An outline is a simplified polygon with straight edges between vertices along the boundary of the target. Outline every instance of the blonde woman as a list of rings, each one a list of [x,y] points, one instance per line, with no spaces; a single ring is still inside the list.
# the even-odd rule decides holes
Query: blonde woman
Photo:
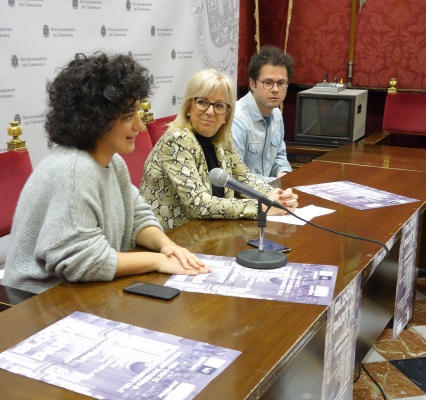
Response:
[[[146,161],[140,191],[145,200],[150,204],[155,214],[164,228],[174,228],[192,219],[256,219],[258,210],[257,200],[235,196],[234,190],[212,186],[208,178],[209,172],[214,168],[221,168],[241,183],[245,184],[290,208],[297,208],[297,196],[290,190],[274,189],[250,172],[243,162],[232,143],[231,128],[236,99],[234,84],[231,78],[213,69],[207,69],[195,74],[188,83],[177,117],[169,126],[167,131],[159,140]],[[272,207],[267,214],[282,214],[282,210]]]

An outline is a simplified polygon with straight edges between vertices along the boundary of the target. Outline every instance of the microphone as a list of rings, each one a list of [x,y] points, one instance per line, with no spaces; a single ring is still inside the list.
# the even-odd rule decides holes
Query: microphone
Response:
[[[210,171],[209,176],[209,180],[214,186],[221,187],[227,187],[259,201],[269,207],[275,207],[286,210],[284,206],[278,202],[271,199],[265,195],[250,187],[244,184],[239,182],[230,176],[227,172],[219,168],[215,168]]]
[[[219,187],[227,187],[237,191],[250,197],[258,200],[259,204],[258,226],[260,227],[260,244],[263,244],[263,228],[264,226],[259,219],[260,213],[260,205],[261,203],[269,207],[277,207],[282,209],[286,209],[281,204],[271,199],[265,195],[246,185],[241,183],[234,179],[225,171],[219,168],[213,168],[209,174],[209,179],[212,184]],[[237,254],[236,261],[239,264],[245,267],[257,269],[273,269],[285,266],[287,263],[287,259],[285,255],[277,251],[271,250],[264,250],[262,245],[260,245],[258,250],[253,249],[242,251]],[[265,225],[266,223],[266,213],[265,215]]]
[[[252,188],[235,180],[225,170],[218,168],[213,168],[209,174],[209,181],[214,185],[220,187],[227,187],[237,191],[255,199],[269,207],[276,207],[285,210],[289,214],[301,220],[310,225],[320,229],[347,237],[355,239],[367,241],[381,245],[385,250],[388,256],[389,250],[386,244],[379,241],[345,233],[334,230],[314,223],[301,217],[288,209],[284,206]],[[259,249],[259,251],[253,250],[247,250],[240,252],[236,259],[238,263],[246,267],[260,269],[270,269],[285,265],[287,261],[284,255],[276,251]],[[283,256],[285,261],[280,260],[277,256],[277,253]],[[271,260],[264,258],[269,255]],[[262,227],[261,229],[261,237],[263,234]]]

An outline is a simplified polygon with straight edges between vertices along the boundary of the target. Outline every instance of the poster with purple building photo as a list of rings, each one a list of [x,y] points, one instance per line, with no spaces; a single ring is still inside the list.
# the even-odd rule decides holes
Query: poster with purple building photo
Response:
[[[87,313],[75,312],[0,354],[0,368],[95,398],[112,400],[133,399],[137,400],[146,399],[185,400],[193,399],[201,391],[239,356],[241,352],[212,345],[105,319]]]
[[[418,229],[420,214],[419,209],[404,225],[402,229],[399,255],[398,270],[395,304],[393,330],[393,339],[395,340],[407,325],[413,314],[413,304],[415,281],[416,257],[417,253],[418,233]]]
[[[324,357],[324,368],[322,392],[322,399],[345,400],[352,399],[356,341],[360,329],[359,320],[360,312],[361,282],[361,275],[357,275],[352,281],[335,299],[332,304],[327,310],[327,316],[326,333]]]
[[[237,264],[235,257],[220,256],[201,254],[197,254],[211,269],[210,273],[193,276],[183,275],[172,275],[164,285],[185,291],[239,297],[321,305],[328,305],[332,303],[333,296],[338,270],[337,266],[302,263],[287,263],[285,267],[267,270],[261,270],[246,268]]]
[[[295,189],[332,201],[357,209],[362,210],[404,204],[420,200],[410,198],[348,181],[337,181],[332,182],[302,186],[296,186]]]

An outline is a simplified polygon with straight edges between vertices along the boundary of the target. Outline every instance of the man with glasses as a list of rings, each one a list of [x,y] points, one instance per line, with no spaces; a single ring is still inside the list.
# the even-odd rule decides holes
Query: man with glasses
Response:
[[[294,73],[294,65],[293,58],[275,46],[264,46],[250,60],[248,69],[249,75],[249,92],[237,102],[234,119],[232,125],[232,135],[236,149],[251,172],[261,177],[266,182],[270,182],[276,178],[284,175],[292,170],[287,158],[286,147],[284,141],[284,124],[282,114],[279,107],[286,97],[288,84]]]

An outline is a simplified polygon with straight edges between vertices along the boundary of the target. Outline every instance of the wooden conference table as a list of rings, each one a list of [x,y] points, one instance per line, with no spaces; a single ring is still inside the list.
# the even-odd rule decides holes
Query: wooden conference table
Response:
[[[399,169],[426,172],[426,149],[367,144],[360,142],[358,143],[348,144],[327,153],[315,159],[314,161],[321,161],[360,165],[377,167],[391,169]]]
[[[30,299],[0,314],[1,352],[75,311],[82,311],[102,317],[215,345],[238,350],[243,353],[198,395],[197,399],[320,399],[323,368],[326,307],[320,306],[183,292],[175,299],[169,302],[123,294],[122,288],[134,280],[140,280],[163,284],[169,277],[156,273],[122,278],[107,283],[103,282],[80,284],[64,283]],[[347,238],[315,228],[309,225],[299,226],[268,222],[265,237],[292,247],[287,259],[291,262],[337,265],[339,269],[334,296],[338,296],[358,274],[362,275],[360,338],[357,343],[357,358],[363,357],[371,344],[392,317],[399,246],[398,239],[387,257],[369,278],[372,261],[381,248],[379,244]],[[385,242],[394,236],[398,238],[402,227],[415,212],[426,208],[426,195],[425,174],[413,174],[409,171],[384,169],[325,162],[306,165],[281,179],[281,186],[285,187],[343,180],[347,180],[421,200],[403,205],[361,211],[299,192],[299,206],[312,204],[335,209],[335,213],[316,218],[314,222],[341,231]],[[235,257],[239,251],[248,249],[247,240],[259,236],[256,221],[195,220],[169,232],[169,236],[176,242],[189,248],[194,252]],[[0,370],[0,382],[2,397],[9,399],[81,399],[85,396],[2,370]]]
[[[315,161],[341,163],[359,165],[389,169],[400,169],[416,172],[426,172],[426,149],[422,148],[414,148],[380,145],[367,144],[360,142],[358,143],[348,144],[327,153],[315,159]],[[426,221],[423,225],[421,241],[419,241],[420,245],[419,267],[426,270]],[[422,185],[426,185],[426,179]]]

